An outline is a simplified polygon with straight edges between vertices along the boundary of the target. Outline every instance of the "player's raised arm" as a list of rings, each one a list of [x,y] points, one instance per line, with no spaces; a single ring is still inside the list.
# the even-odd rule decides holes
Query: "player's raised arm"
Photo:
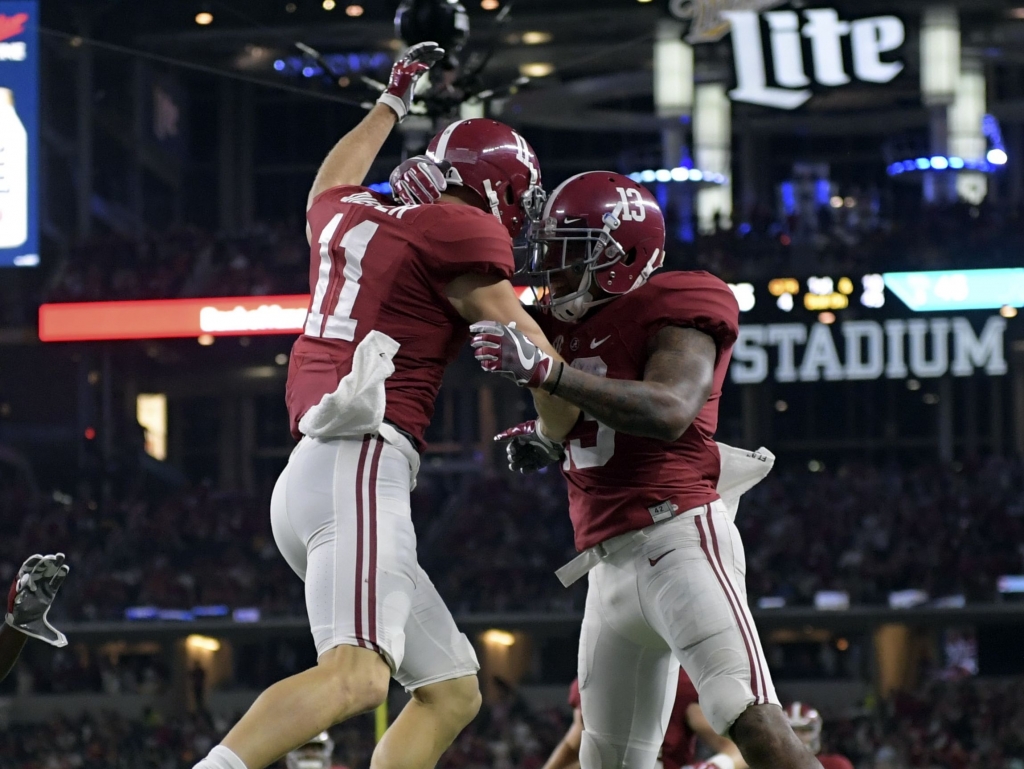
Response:
[[[579,408],[536,387],[550,373],[551,368],[565,365],[537,323],[526,311],[508,280],[498,280],[492,276],[471,274],[463,276],[450,283],[447,290],[449,300],[464,319],[474,324],[487,319],[494,319],[518,332],[536,352],[517,356],[515,360],[519,367],[508,373],[518,384],[532,387],[535,405],[539,414],[543,432],[552,441],[559,442],[569,433],[579,416]]]
[[[434,42],[424,42],[411,47],[394,65],[387,88],[369,114],[331,149],[320,167],[308,196],[307,209],[321,192],[336,186],[361,184],[394,125],[404,119],[409,110],[417,82],[445,52]]]

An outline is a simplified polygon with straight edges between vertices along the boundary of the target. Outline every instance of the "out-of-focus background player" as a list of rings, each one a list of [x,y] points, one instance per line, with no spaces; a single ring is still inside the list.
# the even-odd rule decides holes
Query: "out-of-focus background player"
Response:
[[[746,769],[747,765],[733,741],[714,732],[700,708],[697,693],[686,673],[680,668],[670,717],[658,761],[658,769]],[[572,724],[544,765],[543,769],[576,769],[579,765],[579,755],[583,726],[578,679],[574,680],[569,689],[568,702],[573,712]],[[714,755],[696,764],[698,739]]]
[[[794,731],[810,752],[817,756],[818,760],[824,769],[853,769],[853,765],[848,758],[840,754],[822,752],[822,740],[823,720],[818,710],[813,707],[801,702],[793,702],[786,707],[787,718]]]

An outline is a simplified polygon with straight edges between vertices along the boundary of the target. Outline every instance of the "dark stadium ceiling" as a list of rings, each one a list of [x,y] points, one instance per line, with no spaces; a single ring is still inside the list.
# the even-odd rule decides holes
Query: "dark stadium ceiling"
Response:
[[[658,126],[651,104],[652,41],[657,20],[668,16],[668,0],[517,0],[506,25],[495,26],[496,11],[483,10],[480,0],[463,0],[471,16],[472,36],[466,53],[496,48],[483,77],[486,85],[495,86],[512,81],[526,64],[549,64],[554,70],[514,97],[511,105],[519,122],[565,129],[654,131]],[[45,0],[43,22],[46,27],[111,42],[160,55],[280,82],[283,77],[273,69],[274,62],[295,54],[293,42],[299,39],[327,54],[393,52],[397,46],[392,20],[397,3],[393,0],[334,0],[333,10],[325,10],[324,0],[169,0]],[[909,33],[902,57],[908,66],[904,75],[886,87],[848,88],[823,94],[797,114],[738,107],[753,130],[766,133],[876,133],[924,125],[926,118],[918,93],[916,34]],[[1024,20],[1013,13],[1019,6],[1024,17],[1024,0],[959,0],[964,46],[979,50],[992,66],[1024,70]],[[912,31],[924,8],[935,3],[922,0],[822,0],[790,3],[790,8],[835,7],[844,19],[883,14],[899,14]],[[697,47],[697,78],[729,76],[732,56],[729,38]],[[1024,115],[1024,93],[1015,93],[1015,100],[991,106],[999,116],[1020,120]],[[345,9],[358,3],[364,12],[357,18],[346,16]],[[197,26],[197,13],[212,13],[213,23]],[[288,81],[291,85],[315,87],[302,79]]]

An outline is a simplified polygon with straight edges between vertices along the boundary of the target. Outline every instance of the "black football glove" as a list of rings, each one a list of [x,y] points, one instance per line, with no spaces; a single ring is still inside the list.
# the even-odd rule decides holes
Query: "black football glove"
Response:
[[[510,469],[522,473],[535,472],[548,466],[561,464],[565,457],[565,453],[561,445],[550,440],[538,429],[536,420],[531,420],[503,432],[494,437],[496,441],[509,440],[506,450]]]

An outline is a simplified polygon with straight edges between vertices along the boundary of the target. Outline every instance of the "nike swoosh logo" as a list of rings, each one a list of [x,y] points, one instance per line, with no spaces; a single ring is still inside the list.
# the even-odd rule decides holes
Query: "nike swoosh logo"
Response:
[[[535,358],[535,352],[528,357],[525,355],[517,335],[513,333],[511,336],[516,348],[520,363],[525,370],[529,370],[533,367]]]
[[[668,551],[660,556],[656,559],[648,558],[649,562],[652,567],[656,566],[658,562],[659,562],[670,553],[674,552],[674,548],[673,550]]]
[[[610,339],[611,335],[610,335],[600,340],[592,340],[590,345],[590,349],[596,349]]]
[[[583,221],[583,218],[570,218],[568,217],[563,220],[564,224],[568,225]]]

